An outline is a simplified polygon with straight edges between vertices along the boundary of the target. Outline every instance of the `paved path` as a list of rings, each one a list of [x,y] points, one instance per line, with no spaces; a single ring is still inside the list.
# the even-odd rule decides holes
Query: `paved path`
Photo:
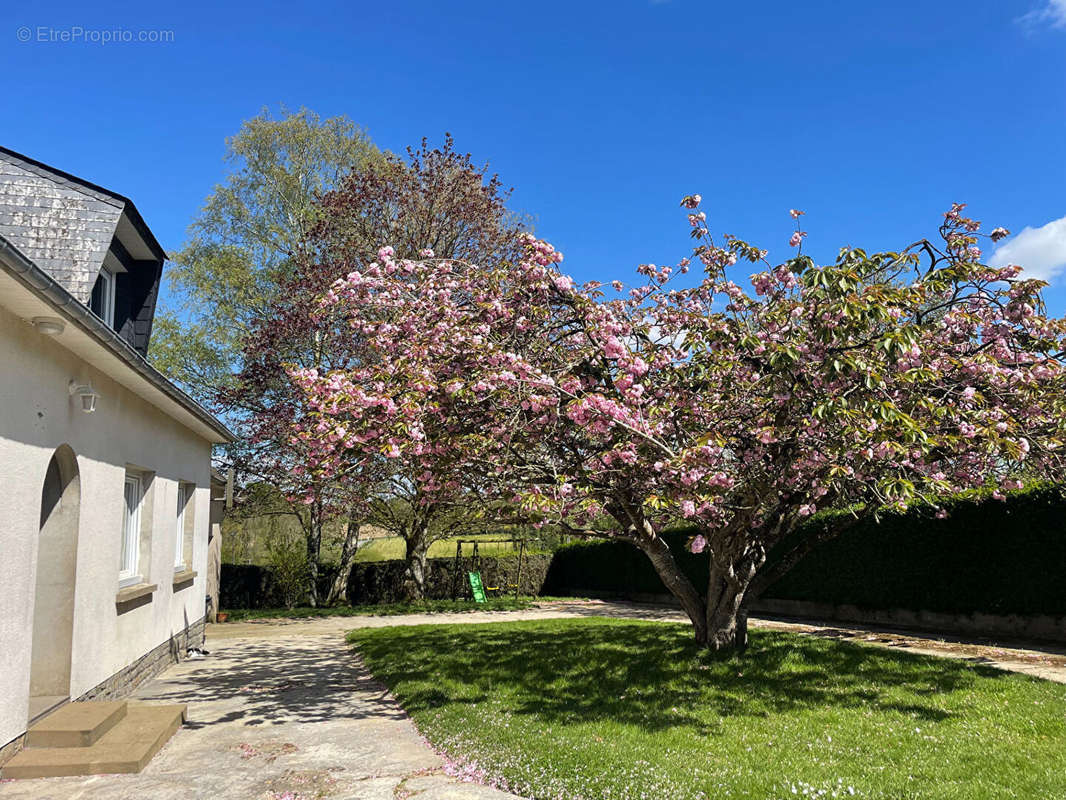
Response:
[[[298,800],[513,800],[513,796],[480,785],[460,783],[444,774],[442,760],[421,740],[409,718],[343,642],[343,634],[351,628],[458,622],[464,623],[600,616],[683,622],[682,613],[663,607],[596,601],[547,602],[525,611],[261,621],[209,626],[208,659],[176,665],[138,691],[135,700],[189,703],[189,720],[140,775],[0,782],[0,800]],[[753,626],[850,640],[944,657],[955,657],[1066,683],[1066,654],[1063,650],[1000,647],[984,644],[952,642],[917,634],[859,629],[819,623],[799,623],[757,619]]]
[[[0,782],[1,800],[258,800],[390,800],[416,796],[421,800],[514,800],[513,796],[477,784],[461,783],[443,773],[443,761],[421,740],[409,718],[342,641],[339,626],[333,634],[311,635],[295,630],[280,637],[209,639],[210,657],[173,666],[136,693],[135,700],[189,703],[188,722],[140,774]]]

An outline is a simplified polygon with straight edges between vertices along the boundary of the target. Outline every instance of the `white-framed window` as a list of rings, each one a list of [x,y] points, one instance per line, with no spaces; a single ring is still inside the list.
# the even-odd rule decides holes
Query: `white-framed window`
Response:
[[[191,543],[187,535],[193,523],[193,501],[195,486],[189,483],[178,483],[178,490],[176,527],[175,534],[175,556],[174,567],[176,572],[186,569],[191,558],[191,553],[187,553],[187,548]]]
[[[142,477],[138,474],[127,472],[124,487],[124,501],[120,569],[119,575],[120,585],[139,582],[139,551],[141,524],[141,509],[144,493]]]
[[[99,273],[91,293],[89,306],[91,310],[111,327],[114,327],[115,283],[115,274],[106,267],[102,267]]]

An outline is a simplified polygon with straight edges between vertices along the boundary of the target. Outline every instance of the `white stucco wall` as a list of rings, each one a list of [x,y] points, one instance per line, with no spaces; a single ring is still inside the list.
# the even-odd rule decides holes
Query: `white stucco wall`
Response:
[[[93,368],[29,324],[0,308],[0,747],[26,730],[41,494],[48,464],[57,447],[66,444],[75,451],[80,478],[80,511],[77,552],[70,697],[78,697],[203,616],[210,503],[210,443]],[[159,585],[148,602],[120,613],[116,603],[121,542],[124,476],[128,464],[153,472],[151,553],[141,553],[140,571],[146,582]],[[194,513],[192,568],[198,573],[194,581],[175,592],[173,585],[178,482],[193,482],[197,488],[187,513]],[[101,394],[94,414],[84,414],[67,389],[70,380],[91,384]]]

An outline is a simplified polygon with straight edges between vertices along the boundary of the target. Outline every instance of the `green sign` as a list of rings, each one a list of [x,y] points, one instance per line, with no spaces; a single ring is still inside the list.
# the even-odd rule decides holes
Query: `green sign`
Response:
[[[486,596],[481,577],[479,572],[468,572],[468,577],[474,599],[479,603],[486,603]]]

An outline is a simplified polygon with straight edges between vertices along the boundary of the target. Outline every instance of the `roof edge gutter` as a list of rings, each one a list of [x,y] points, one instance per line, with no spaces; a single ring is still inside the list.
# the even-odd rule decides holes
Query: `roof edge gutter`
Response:
[[[226,442],[233,442],[237,437],[208,411],[147,362],[143,357],[87,307],[76,299],[53,278],[30,260],[5,238],[0,235],[0,266],[30,291],[79,326],[151,384],[220,436]]]

